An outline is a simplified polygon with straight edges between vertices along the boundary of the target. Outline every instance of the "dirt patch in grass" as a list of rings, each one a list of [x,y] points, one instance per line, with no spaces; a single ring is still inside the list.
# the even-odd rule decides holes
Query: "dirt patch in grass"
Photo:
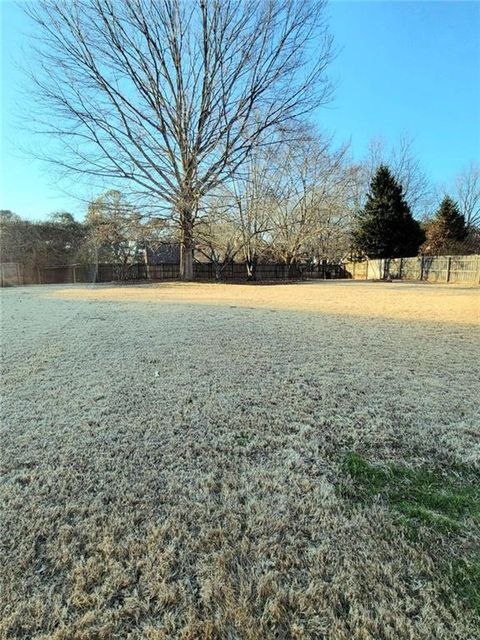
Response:
[[[416,540],[398,520],[400,513],[356,483],[367,498],[358,504],[337,490],[349,475],[343,462],[349,451],[361,451],[372,465],[453,470],[478,463],[478,365],[480,354],[479,329],[461,322],[390,319],[370,315],[369,300],[358,298],[359,314],[304,311],[301,296],[311,285],[289,286],[288,309],[261,297],[256,301],[212,284],[199,303],[183,297],[196,286],[165,287],[171,298],[159,298],[162,286],[134,288],[93,288],[32,287],[2,291],[1,407],[2,601],[0,637],[38,640],[151,639],[195,639],[462,640],[478,636],[478,619],[465,602],[478,569],[474,562],[474,518],[465,511],[440,511],[441,501],[424,508],[459,522],[461,530],[434,535],[462,541],[472,552],[451,562],[451,575],[459,587],[446,599],[444,564],[422,540]],[[308,296],[339,295],[350,287],[313,285]],[[438,295],[435,318],[444,314],[443,294]],[[280,287],[246,287],[251,291],[280,291]],[[455,288],[446,296],[465,295]],[[380,475],[380,494],[387,489]]]

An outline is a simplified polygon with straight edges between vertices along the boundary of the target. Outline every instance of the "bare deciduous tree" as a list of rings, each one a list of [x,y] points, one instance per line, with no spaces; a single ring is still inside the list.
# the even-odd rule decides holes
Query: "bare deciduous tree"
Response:
[[[90,203],[85,220],[89,229],[89,238],[96,270],[95,279],[98,273],[98,262],[111,262],[119,266],[119,273],[121,278],[125,278],[129,268],[136,258],[139,251],[139,240],[143,235],[141,214],[131,205],[119,191],[110,190]]]
[[[331,86],[324,73],[332,55],[332,40],[325,23],[325,0],[220,0],[40,0],[26,9],[40,27],[36,71],[32,74],[43,115],[43,132],[60,140],[62,152],[53,159],[65,169],[112,182],[125,181],[173,211],[180,228],[182,245],[182,277],[190,279],[193,273],[193,227],[201,198],[233,175],[255,147],[262,143],[274,127],[283,127],[330,99]]]
[[[257,263],[267,245],[268,241],[271,237],[272,177],[274,170],[274,155],[277,147],[266,147],[255,152],[250,156],[245,173],[231,181],[229,193],[242,240],[242,255],[247,271],[247,279],[255,281]]]
[[[277,158],[271,179],[271,195],[270,222],[273,251],[277,258],[289,265],[294,265],[302,261],[325,256],[323,252],[330,236],[334,235],[334,228],[345,227],[345,217],[349,214],[346,191],[348,187],[347,178],[350,172],[346,170],[344,164],[347,148],[333,149],[330,139],[305,135],[303,141],[283,146]]]
[[[226,266],[232,263],[242,251],[243,246],[241,230],[236,219],[232,215],[232,210],[222,205],[221,199],[217,204],[211,204],[207,215],[203,216],[195,228],[196,250],[208,260],[214,267],[216,280],[221,280]]]
[[[343,165],[343,149],[337,153],[337,161],[334,165],[335,170],[332,174],[327,191],[320,206],[320,218],[317,230],[310,243],[310,253],[318,263],[322,260],[337,261],[345,256],[349,251],[351,243],[351,236],[355,215],[358,211],[359,191],[363,177],[363,172],[358,165]]]
[[[458,176],[456,183],[456,197],[460,210],[464,217],[467,227],[471,228],[480,227],[480,166],[473,162]]]
[[[402,185],[405,197],[412,211],[418,215],[424,214],[432,206],[434,198],[430,183],[420,164],[419,160],[415,153],[413,138],[405,134],[399,137],[397,144],[389,148],[382,137],[374,138],[370,143],[365,164],[365,193],[367,193],[369,185],[376,171],[380,165],[385,164],[390,168],[397,181]]]

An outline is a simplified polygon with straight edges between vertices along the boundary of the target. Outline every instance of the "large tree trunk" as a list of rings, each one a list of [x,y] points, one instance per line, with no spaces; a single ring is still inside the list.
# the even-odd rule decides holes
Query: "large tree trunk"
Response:
[[[180,217],[181,237],[180,258],[180,278],[183,280],[193,280],[193,251],[194,247],[193,242],[193,207],[187,203],[183,203],[181,206]]]
[[[223,265],[219,264],[221,263],[216,262],[214,265],[215,277],[216,282],[220,282],[222,279]]]
[[[294,256],[290,256],[287,260],[287,278],[290,279],[294,279],[297,275],[298,267],[297,262],[297,258]]]
[[[253,257],[247,257],[246,262],[247,277],[247,281],[255,281],[256,279],[257,256]]]

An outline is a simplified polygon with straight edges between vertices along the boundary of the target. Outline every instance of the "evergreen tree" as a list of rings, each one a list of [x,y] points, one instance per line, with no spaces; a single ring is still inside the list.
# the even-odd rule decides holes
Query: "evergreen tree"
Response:
[[[356,228],[353,234],[353,241],[352,245],[354,252],[373,258],[408,257],[416,255],[425,237],[424,233],[419,224],[412,216],[408,205],[403,194],[403,188],[395,179],[388,167],[384,165],[380,165],[371,183],[365,206],[358,215]]]
[[[457,204],[450,196],[445,196],[433,220],[427,224],[426,233],[426,240],[422,248],[423,253],[431,255],[461,254],[464,250],[463,243],[469,233],[464,218]]]

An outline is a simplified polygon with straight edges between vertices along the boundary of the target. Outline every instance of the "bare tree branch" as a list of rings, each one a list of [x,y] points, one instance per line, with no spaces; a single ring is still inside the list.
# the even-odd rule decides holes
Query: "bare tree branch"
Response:
[[[471,228],[480,227],[480,166],[473,162],[457,177],[456,184],[456,196],[461,212],[464,216],[466,225]]]

